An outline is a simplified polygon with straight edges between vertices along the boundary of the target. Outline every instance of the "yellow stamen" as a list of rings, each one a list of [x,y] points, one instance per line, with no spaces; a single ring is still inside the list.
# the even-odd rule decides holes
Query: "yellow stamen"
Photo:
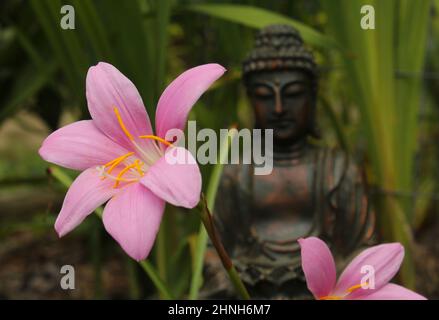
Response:
[[[111,173],[114,168],[123,161],[127,158],[134,154],[134,152],[130,152],[126,154],[114,159],[107,163],[103,165],[103,168],[110,166],[107,173]],[[104,176],[100,178],[103,180],[107,177]]]
[[[127,156],[125,155],[130,155],[134,154],[134,152],[130,152],[126,154],[116,158],[103,165],[105,167],[109,166],[115,162],[116,161],[123,157]]]
[[[130,183],[138,181],[138,179],[131,179],[119,178],[113,177],[111,178],[117,182],[132,182]],[[114,188],[118,186],[113,186]]]
[[[114,111],[118,120],[119,124],[121,128],[125,134],[131,141],[134,140],[133,136],[131,134],[126,128],[125,124],[124,124],[120,114],[117,108],[115,107],[114,106]]]
[[[322,296],[324,297],[320,297],[319,300],[340,300],[343,298],[339,296]]]
[[[128,153],[116,158],[105,164],[102,166],[107,167],[113,165],[115,163],[119,163],[128,157],[134,154],[134,152],[130,152]]]
[[[137,172],[143,176],[144,174],[143,170],[142,170],[141,166],[143,166],[143,162],[142,164],[138,159],[133,163],[137,166],[135,167],[137,171]]]
[[[158,141],[168,146],[173,146],[173,144],[160,137],[153,135],[145,135],[143,136],[139,136],[139,138],[148,139],[150,139]]]
[[[122,170],[121,170],[116,178],[116,181],[113,187],[114,188],[116,188],[119,184],[120,181],[123,181],[123,179],[122,177],[129,169],[134,168],[136,167],[136,163],[134,163],[132,164],[127,166]]]
[[[319,300],[340,300],[344,298],[341,296],[322,296],[324,297],[319,297]],[[348,294],[351,293],[356,290],[360,288],[362,288],[362,284],[359,284],[352,286],[346,290],[347,295]],[[367,285],[368,283],[366,282],[365,284]]]
[[[114,160],[114,162],[113,162],[108,170],[108,173],[111,173],[114,168],[123,161],[127,158],[134,154],[134,152],[130,152]]]
[[[350,293],[362,287],[362,284],[358,284],[356,285],[355,285],[346,290],[346,292]],[[367,283],[366,284],[367,286]]]
[[[97,167],[97,169],[100,173],[102,175],[101,179],[104,180],[102,179],[108,178],[115,181],[130,182],[135,182],[139,180],[138,178],[125,179],[125,178],[120,177],[116,177],[107,173],[103,167],[102,165],[101,167]]]

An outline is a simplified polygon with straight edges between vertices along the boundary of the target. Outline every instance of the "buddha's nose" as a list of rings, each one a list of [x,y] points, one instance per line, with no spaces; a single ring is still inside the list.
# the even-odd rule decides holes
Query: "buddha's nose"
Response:
[[[278,116],[282,116],[285,112],[284,108],[283,107],[281,98],[279,92],[276,92],[275,99],[275,104],[274,113]]]

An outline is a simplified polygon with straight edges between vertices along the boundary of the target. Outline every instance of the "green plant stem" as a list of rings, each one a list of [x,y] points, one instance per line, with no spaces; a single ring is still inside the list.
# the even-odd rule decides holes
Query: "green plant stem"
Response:
[[[93,263],[94,277],[94,295],[95,299],[103,299],[102,282],[102,240],[100,226],[98,225],[99,221],[95,218],[93,222],[92,220],[90,239],[90,254],[92,258]]]
[[[167,245],[167,237],[169,233],[168,231],[169,227],[167,221],[167,217],[168,216],[164,215],[161,222],[160,229],[157,236],[156,241],[156,254],[155,259],[158,273],[163,281],[167,281],[168,276],[167,267],[168,262],[167,259],[168,254]],[[165,298],[161,293],[159,297],[165,299]]]
[[[141,296],[141,290],[138,282],[137,266],[133,260],[127,256],[126,261],[126,267],[128,275],[129,281],[129,286],[130,298],[136,300],[140,298]]]
[[[202,193],[200,204],[198,207],[201,219],[209,237],[218,254],[219,257],[233,285],[242,298],[246,300],[250,300],[250,296],[244,284],[240,278],[235,268],[220,239],[216,229],[213,222],[212,216],[207,205],[207,201]]]
[[[145,260],[141,261],[139,261],[139,263],[151,280],[156,288],[159,292],[162,298],[167,299],[174,299],[172,294],[163,281],[162,281],[154,267],[149,261]]]
[[[193,271],[190,288],[189,297],[190,300],[194,300],[198,298],[198,294],[202,284],[202,274],[204,262],[204,258],[205,254],[208,237],[205,227],[201,225],[198,234],[196,242],[196,246],[195,250]]]
[[[199,291],[202,285],[202,274],[204,263],[204,258],[208,239],[208,235],[204,226],[200,224],[200,227],[197,238],[196,245],[193,270],[190,287],[189,298],[191,300],[197,299]],[[208,208],[213,208],[223,169],[223,164],[228,157],[229,145],[229,137],[232,141],[237,135],[237,130],[230,130],[228,137],[220,148],[220,152],[218,162],[214,167],[209,180],[206,195],[207,204]],[[230,129],[236,129],[236,125],[232,125]]]
[[[157,271],[154,267],[149,261],[144,260],[138,262],[142,268],[148,276],[163,299],[173,299],[171,292],[165,283],[160,277]],[[73,181],[71,177],[62,170],[60,168],[51,166],[48,170],[48,173],[67,188],[69,188]],[[94,210],[98,217],[102,218],[103,209],[100,207]]]

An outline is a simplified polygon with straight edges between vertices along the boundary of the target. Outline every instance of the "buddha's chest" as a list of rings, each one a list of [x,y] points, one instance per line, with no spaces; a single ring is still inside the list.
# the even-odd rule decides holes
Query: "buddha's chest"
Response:
[[[288,239],[297,238],[303,236],[311,229],[315,212],[314,195],[314,165],[308,163],[289,166],[280,166],[274,167],[271,175],[261,176],[254,176],[252,187],[252,226],[261,238],[268,240],[278,241]]]

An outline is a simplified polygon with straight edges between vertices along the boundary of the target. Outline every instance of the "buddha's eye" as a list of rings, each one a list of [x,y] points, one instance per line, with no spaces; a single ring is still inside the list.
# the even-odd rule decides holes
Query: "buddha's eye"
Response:
[[[301,95],[305,93],[306,92],[306,88],[304,84],[302,83],[294,83],[285,87],[283,91],[283,95],[287,97],[296,97]]]
[[[259,98],[266,99],[270,98],[274,96],[274,93],[272,89],[266,86],[261,86],[263,85],[254,87],[254,93],[255,97]]]

